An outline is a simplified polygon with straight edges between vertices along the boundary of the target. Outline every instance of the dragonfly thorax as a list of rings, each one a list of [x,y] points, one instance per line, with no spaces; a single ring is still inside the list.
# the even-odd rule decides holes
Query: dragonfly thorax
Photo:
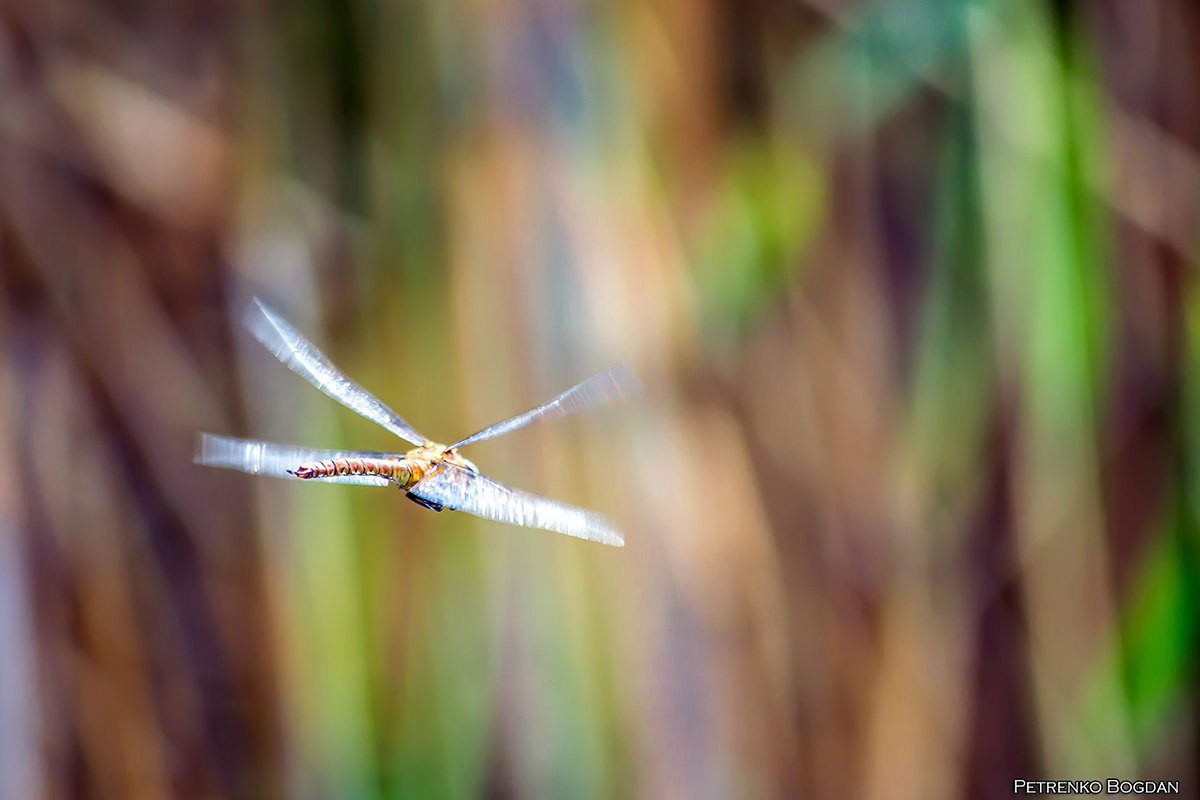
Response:
[[[457,449],[436,443],[427,441],[422,445],[407,452],[402,459],[408,473],[408,480],[401,484],[401,488],[407,489],[429,475],[435,473],[444,463],[467,469],[478,475],[479,470],[473,463],[460,455]]]

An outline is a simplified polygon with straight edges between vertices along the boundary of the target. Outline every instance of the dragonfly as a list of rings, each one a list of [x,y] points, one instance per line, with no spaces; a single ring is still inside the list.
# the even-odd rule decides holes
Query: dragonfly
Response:
[[[320,482],[399,487],[411,501],[434,511],[457,510],[498,522],[543,529],[609,545],[624,546],[623,536],[603,515],[506,486],[484,474],[459,452],[460,448],[516,431],[539,421],[581,413],[600,406],[621,403],[641,392],[642,383],[628,361],[583,381],[540,406],[486,427],[450,445],[436,443],[416,431],[407,421],[336,367],[318,348],[274,310],[254,296],[243,315],[243,325],[278,360],[328,396],[416,447],[403,453],[321,449],[205,433],[198,436],[195,461],[203,465],[235,470],[250,474]]]

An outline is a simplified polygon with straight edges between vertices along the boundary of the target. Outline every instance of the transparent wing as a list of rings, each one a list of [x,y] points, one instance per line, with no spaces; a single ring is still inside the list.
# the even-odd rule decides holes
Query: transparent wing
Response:
[[[424,500],[446,507],[504,523],[540,528],[619,547],[625,545],[622,535],[600,514],[510,488],[485,476],[451,464],[443,464],[439,471],[417,483],[408,492]]]
[[[571,388],[539,407],[483,429],[450,446],[454,448],[493,438],[524,427],[539,420],[561,417],[582,412],[604,404],[611,406],[631,398],[642,390],[642,384],[632,366],[626,361],[616,367],[594,376]]]
[[[231,469],[251,474],[285,478],[296,478],[286,472],[308,462],[354,457],[387,458],[398,454],[319,449],[207,434],[199,434],[194,461],[203,465]],[[385,486],[391,482],[385,477],[366,475],[348,475],[311,479],[325,482]]]
[[[351,380],[344,374],[304,336],[279,315],[255,297],[244,314],[243,323],[256,339],[292,371],[305,378],[327,395],[412,444],[419,445],[426,440],[407,421],[369,392]]]

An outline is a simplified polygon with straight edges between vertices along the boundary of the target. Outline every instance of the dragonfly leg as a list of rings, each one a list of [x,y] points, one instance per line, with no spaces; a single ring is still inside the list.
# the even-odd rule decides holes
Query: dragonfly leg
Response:
[[[443,506],[429,501],[412,494],[406,493],[407,498],[422,507],[438,512],[443,511]]]

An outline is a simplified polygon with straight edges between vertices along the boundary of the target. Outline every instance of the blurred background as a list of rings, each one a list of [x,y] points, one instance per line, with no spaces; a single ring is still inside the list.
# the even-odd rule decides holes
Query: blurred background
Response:
[[[1014,779],[1167,778],[1198,797],[1200,570],[1200,9],[1188,2],[737,0],[374,2],[2,2],[0,20],[0,797],[119,798],[681,797],[962,798],[1011,796]],[[284,370],[237,325],[250,292],[273,304],[350,374],[435,440],[449,441],[530,406],[627,357],[648,386],[633,404],[514,433],[466,453],[498,480],[607,513],[627,535],[624,550],[416,507],[393,490],[269,480],[192,465],[199,430],[327,447],[407,449]]]

